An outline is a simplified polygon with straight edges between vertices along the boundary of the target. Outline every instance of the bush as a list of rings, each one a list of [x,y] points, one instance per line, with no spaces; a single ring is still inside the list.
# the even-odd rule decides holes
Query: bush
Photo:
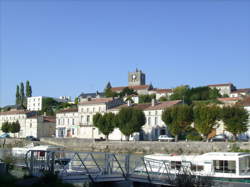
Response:
[[[203,138],[199,135],[195,134],[189,134],[186,136],[187,140],[194,141],[201,141],[202,139]]]

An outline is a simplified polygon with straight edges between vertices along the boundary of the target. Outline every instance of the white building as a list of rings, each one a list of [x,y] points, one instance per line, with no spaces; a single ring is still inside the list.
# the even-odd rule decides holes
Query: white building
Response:
[[[250,95],[250,88],[247,88],[243,89],[238,89],[234,91],[231,92],[230,97],[244,97]]]
[[[77,137],[83,138],[87,138],[91,139],[96,138],[105,138],[105,137],[93,124],[93,116],[98,112],[102,114],[106,113],[108,111],[107,110],[120,105],[124,103],[121,99],[109,98],[99,98],[97,99],[90,99],[87,101],[82,102],[78,104],[78,110],[80,129],[79,136]]]
[[[38,116],[36,112],[32,111],[18,110],[12,110],[14,111],[1,112],[0,115],[0,133],[2,134],[1,128],[3,123],[6,122],[14,122],[18,121],[20,124],[20,132],[16,133],[16,137],[23,138],[27,136],[33,136],[38,138],[43,137],[50,137],[54,135],[55,133],[55,125],[56,127],[55,121],[55,117],[42,116]]]
[[[56,137],[78,137],[80,132],[79,120],[78,113],[78,109],[76,108],[72,108],[74,109],[67,109],[57,112],[56,117]]]
[[[155,92],[156,96],[156,100],[158,100],[162,97],[166,97],[168,100],[169,98],[173,93],[173,89],[156,89]]]
[[[211,89],[215,88],[218,89],[220,94],[222,95],[226,95],[230,96],[231,92],[236,90],[235,86],[231,83],[228,83],[224,84],[217,84],[209,85],[207,86],[211,88]]]

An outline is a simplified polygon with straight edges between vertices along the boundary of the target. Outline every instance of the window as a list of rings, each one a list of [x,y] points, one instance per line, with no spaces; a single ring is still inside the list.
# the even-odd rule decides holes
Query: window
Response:
[[[72,129],[72,135],[76,134],[75,133],[75,131],[73,127]]]
[[[220,173],[236,173],[236,163],[235,161],[221,160],[214,160],[213,162],[214,170],[215,172]]]
[[[72,119],[72,125],[74,125],[74,119]]]
[[[89,112],[89,108],[87,108],[87,112]]]
[[[250,157],[244,157],[240,159],[239,162],[240,174],[249,174],[250,172]]]
[[[91,116],[87,115],[87,125],[90,121],[90,117]]]
[[[171,161],[171,169],[175,169],[179,170],[181,167],[181,161]]]
[[[93,107],[93,112],[95,112],[95,107]]]
[[[155,125],[157,125],[157,117],[155,117]]]
[[[152,118],[148,117],[148,125],[152,124],[151,123],[151,119]]]
[[[99,112],[101,112],[101,107],[99,107]]]
[[[32,128],[32,123],[30,123],[30,128]]]

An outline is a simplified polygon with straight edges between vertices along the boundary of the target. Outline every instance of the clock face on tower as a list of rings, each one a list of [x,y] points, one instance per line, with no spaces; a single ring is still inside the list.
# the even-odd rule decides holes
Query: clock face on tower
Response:
[[[136,81],[137,76],[134,74],[132,76],[132,81]]]

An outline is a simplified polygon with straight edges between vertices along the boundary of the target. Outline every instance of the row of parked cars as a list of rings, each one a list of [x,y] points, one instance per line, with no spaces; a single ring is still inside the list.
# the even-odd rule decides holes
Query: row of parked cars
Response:
[[[224,142],[230,140],[225,134],[220,134],[218,135],[217,135],[209,139],[210,142],[220,142],[218,141]],[[158,141],[166,141],[171,142],[169,141],[174,141],[175,138],[171,136],[167,135],[161,135],[158,137]],[[249,138],[246,136],[242,137],[237,137],[237,141],[249,141]]]

